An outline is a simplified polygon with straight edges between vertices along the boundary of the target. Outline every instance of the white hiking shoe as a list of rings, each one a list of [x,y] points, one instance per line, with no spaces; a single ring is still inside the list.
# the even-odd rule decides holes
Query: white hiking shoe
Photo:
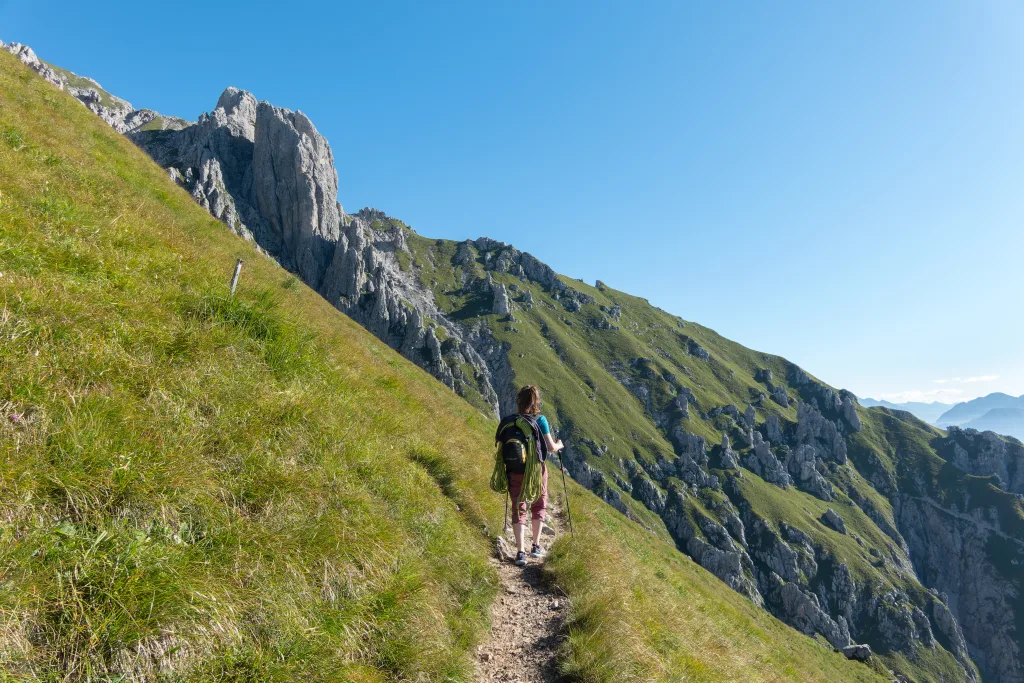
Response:
[[[529,555],[531,558],[538,559],[542,558],[547,552],[537,544],[533,544]]]

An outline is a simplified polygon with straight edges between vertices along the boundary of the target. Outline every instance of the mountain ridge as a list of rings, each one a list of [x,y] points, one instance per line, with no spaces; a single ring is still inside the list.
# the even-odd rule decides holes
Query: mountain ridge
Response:
[[[936,420],[936,424],[941,427],[951,426],[976,427],[976,423],[985,425],[987,415],[993,411],[1011,411],[1003,414],[1001,421],[999,413],[989,416],[987,419],[997,423],[1003,422],[1008,417],[1016,417],[1016,413],[1024,408],[1024,395],[1016,397],[1000,392],[995,393],[957,404],[945,412]],[[1006,426],[1012,431],[1002,432],[1019,438],[1024,438],[1024,421],[1011,420]]]
[[[559,275],[534,257],[487,237],[459,242],[422,238],[401,222],[373,209],[347,216],[340,208],[330,148],[305,117],[258,102],[248,93],[226,91],[213,112],[181,130],[134,130],[130,138],[147,152],[210,213],[265,250],[333,304],[487,413],[507,412],[515,384],[531,381],[556,389],[548,402],[568,444],[566,462],[574,478],[621,512],[676,543],[680,550],[738,591],[805,633],[821,635],[838,649],[865,637],[893,668],[924,680],[950,675],[962,680],[976,680],[972,658],[1001,680],[1022,681],[1019,635],[1011,624],[1020,612],[1012,571],[990,556],[986,539],[994,528],[1020,545],[1020,507],[1006,486],[1015,487],[1016,451],[1003,440],[979,440],[968,430],[947,435],[885,409],[865,411],[850,392],[834,390],[784,359],[752,351],[599,282],[593,287]],[[998,516],[974,527],[960,513],[993,500]],[[952,549],[947,540],[964,533],[977,540],[968,551]],[[993,485],[987,490],[942,465],[949,462]],[[996,602],[967,610],[972,594],[998,594]],[[972,487],[976,497],[964,501],[955,491]],[[981,576],[968,577],[965,568],[981,566]],[[283,195],[298,198],[284,206],[274,199]],[[275,222],[286,211],[293,219]]]
[[[984,431],[990,431],[1024,440],[1024,396],[1016,397],[1000,392],[995,392],[984,396],[955,404],[910,402],[906,403],[894,403],[867,398],[858,400],[863,407],[883,407],[895,410],[906,410],[927,423],[943,428],[957,426]]]
[[[911,413],[923,421],[931,424],[935,424],[940,415],[956,405],[938,402],[911,402],[895,403],[885,400],[878,400],[870,398],[859,398],[860,405],[868,408],[873,407],[883,407],[895,410],[903,410]]]

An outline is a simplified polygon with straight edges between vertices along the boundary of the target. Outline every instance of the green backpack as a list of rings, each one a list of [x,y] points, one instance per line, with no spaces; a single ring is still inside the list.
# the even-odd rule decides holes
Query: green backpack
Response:
[[[537,499],[541,492],[541,463],[545,458],[547,451],[535,417],[531,415],[515,414],[503,418],[495,433],[495,463],[490,483],[492,490],[503,494],[508,491],[508,474],[523,474],[523,484],[516,503],[524,501],[529,503]]]

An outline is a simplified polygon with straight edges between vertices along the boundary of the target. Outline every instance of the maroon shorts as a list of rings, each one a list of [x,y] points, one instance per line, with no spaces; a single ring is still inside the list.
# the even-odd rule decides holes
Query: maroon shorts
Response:
[[[523,524],[528,505],[524,500],[516,505],[516,500],[522,488],[523,474],[508,473],[508,491],[513,504],[512,519],[513,524]],[[542,471],[541,494],[529,507],[532,520],[544,520],[545,518],[548,477],[546,467],[546,463],[542,463]]]

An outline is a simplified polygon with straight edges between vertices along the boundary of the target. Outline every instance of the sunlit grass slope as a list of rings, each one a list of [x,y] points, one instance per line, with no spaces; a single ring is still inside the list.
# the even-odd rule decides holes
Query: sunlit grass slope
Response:
[[[7,672],[79,676],[172,670],[196,677],[240,680],[465,678],[472,667],[468,653],[486,628],[488,607],[496,585],[480,526],[500,524],[500,499],[483,493],[487,464],[479,455],[484,420],[477,412],[381,344],[209,217],[148,158],[74,101],[4,55],[0,86],[0,475],[1,652]],[[246,258],[239,295],[229,299],[226,284],[236,257]],[[447,457],[460,460],[458,472],[447,472]]]
[[[71,99],[2,52],[0,68],[0,668],[4,678],[33,680],[470,681],[473,655],[486,632],[488,610],[498,585],[486,558],[502,521],[502,500],[487,490],[493,422],[379,342],[207,215],[146,156]],[[776,621],[675,551],[674,547],[571,484],[577,539],[559,541],[547,573],[572,600],[560,665],[572,680],[876,681],[875,673]],[[226,285],[236,258],[245,258],[240,291],[230,298]]]

